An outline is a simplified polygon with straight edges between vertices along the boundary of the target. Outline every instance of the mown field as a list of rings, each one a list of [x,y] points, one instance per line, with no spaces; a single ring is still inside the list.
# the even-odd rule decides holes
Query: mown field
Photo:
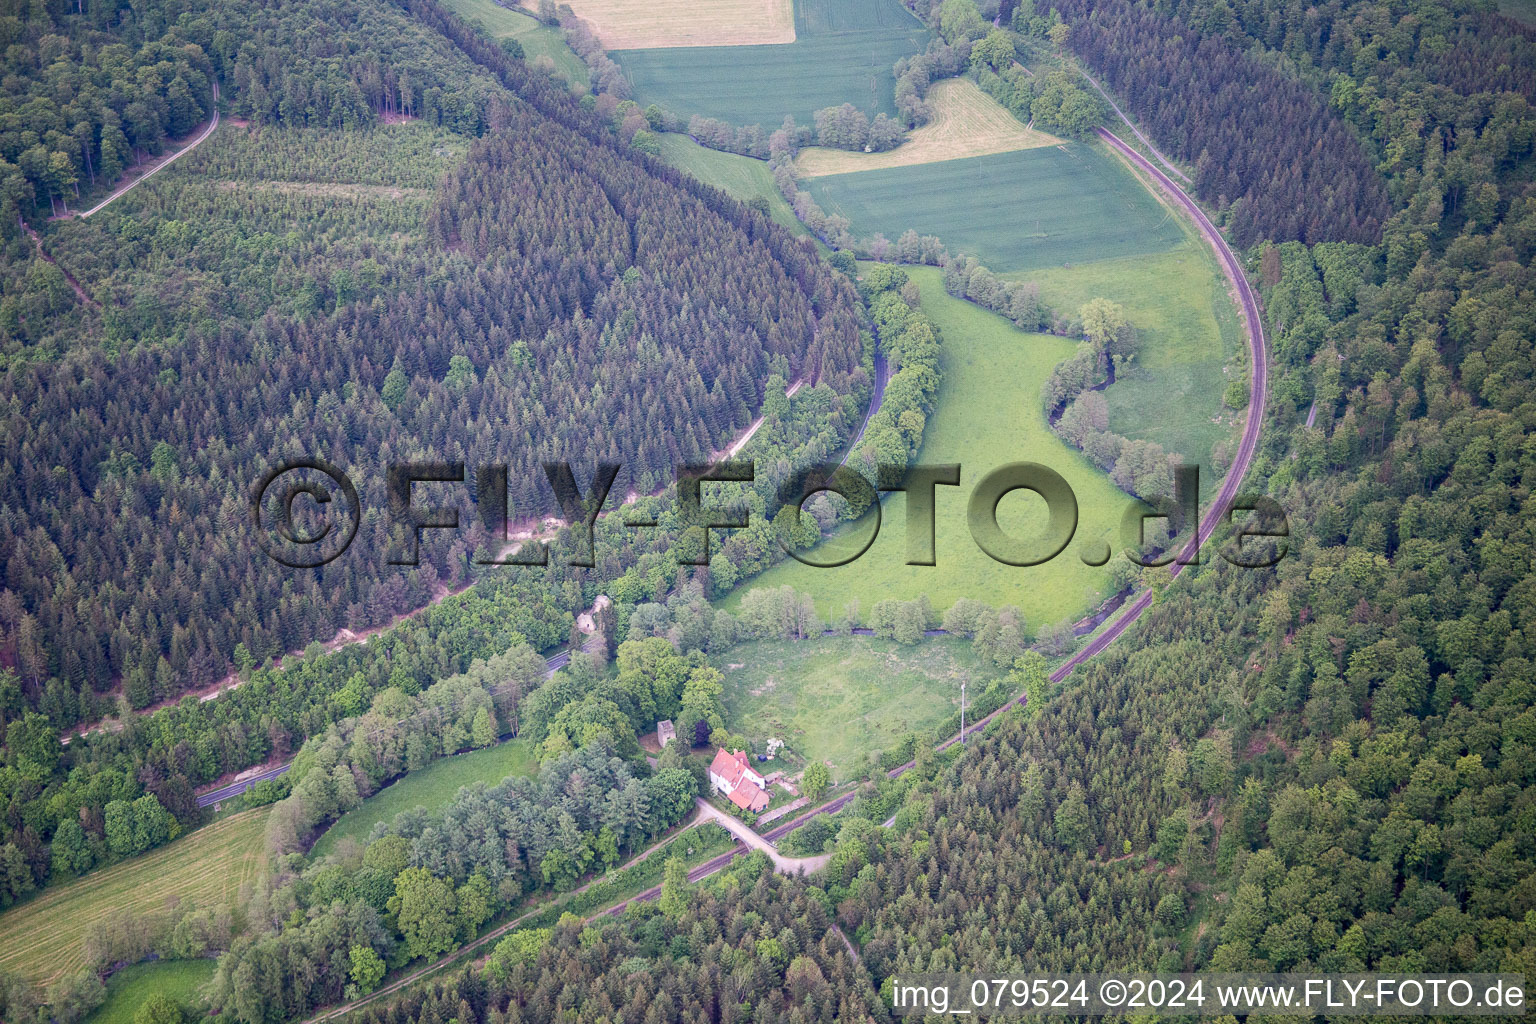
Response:
[[[1236,310],[1208,247],[1194,238],[1169,252],[1007,275],[1039,284],[1043,300],[1062,310],[1074,310],[1093,297],[1105,297],[1122,304],[1138,332],[1140,345],[1135,361],[1104,394],[1110,410],[1110,428],[1123,436],[1154,441],[1201,464],[1202,493],[1214,495],[1216,475],[1211,463],[1212,446],[1224,439],[1234,442],[1238,431],[1231,411],[1222,408],[1222,395],[1227,383],[1226,362],[1242,351],[1242,333]]]
[[[827,212],[848,216],[854,236],[865,237],[880,233],[893,241],[908,228],[940,237],[951,253],[974,255],[996,272],[1017,271],[1168,251],[1185,240],[1179,224],[1124,168],[1097,148],[1078,143],[934,163],[807,179],[806,187]]]
[[[529,773],[537,767],[537,753],[532,745],[522,739],[512,739],[487,748],[437,760],[424,769],[411,773],[369,797],[358,807],[344,815],[316,841],[310,854],[316,858],[329,855],[345,837],[363,841],[376,823],[392,820],[398,813],[420,806],[436,809],[448,803],[463,786],[479,780],[494,785],[510,775]]]
[[[906,142],[895,149],[879,153],[867,153],[817,147],[803,149],[795,161],[801,175],[811,177],[913,165],[1062,144],[1061,139],[1025,126],[968,78],[952,78],[933,83],[925,100],[932,111],[932,120],[911,132]]]
[[[726,720],[729,728],[760,746],[771,736],[787,742],[789,755],[766,765],[769,770],[796,770],[808,760],[825,759],[839,782],[852,776],[870,752],[891,749],[907,732],[927,730],[954,713],[959,708],[961,679],[967,679],[978,693],[980,680],[989,679],[966,640],[938,637],[910,646],[868,636],[816,638],[800,642],[752,642],[735,647],[714,662],[725,675]]]
[[[856,598],[864,612],[882,598],[911,599],[925,593],[940,612],[962,596],[996,605],[1017,604],[1031,629],[1080,617],[1108,594],[1109,566],[1089,567],[1079,558],[1083,545],[1109,543],[1119,551],[1118,523],[1130,501],[1099,469],[1049,431],[1039,392],[1051,369],[1074,351],[1071,340],[1022,332],[1003,318],[944,293],[940,271],[933,268],[907,268],[921,288],[922,307],[942,329],[944,382],[936,409],[927,422],[918,462],[928,464],[961,463],[961,486],[937,488],[936,567],[906,566],[905,498],[897,492],[884,502],[883,524],[873,546],[855,561],[837,568],[815,568],[787,559],[741,587],[725,604],[732,608],[751,587],[790,585],[813,596],[822,615],[831,617]],[[994,561],[974,544],[965,519],[971,490],[991,468],[1018,461],[1039,462],[1061,474],[1075,491],[1080,517],[1075,539],[1060,556],[1042,565],[1022,569]],[[997,512],[1002,529],[1021,538],[1040,536],[1045,524],[1045,502],[1031,492],[1016,491],[1002,499]],[[867,521],[850,527],[860,544],[869,534]]]
[[[921,52],[929,40],[926,28],[897,0],[796,0],[794,42],[776,45],[691,47],[659,49],[614,49],[610,55],[623,69],[640,104],[656,102],[684,116],[699,114],[738,124],[757,124],[776,129],[787,114],[808,125],[816,109],[848,102],[872,115],[878,112],[895,114],[893,64],[901,57]]]
[[[212,977],[216,969],[216,961],[210,958],[186,961],[160,961],[134,965],[117,972],[107,981],[107,999],[87,1020],[87,1024],[132,1024],[139,1007],[153,994],[163,994],[186,1008],[198,1005],[198,992]]]
[[[570,0],[573,11],[591,26],[606,49],[766,44],[787,44],[795,39],[793,0],[711,0],[703,4],[686,0]]]
[[[585,84],[590,80],[585,65],[567,46],[559,28],[542,25],[534,16],[503,7],[489,0],[443,0],[444,6],[467,21],[478,22],[496,39],[515,38],[522,46],[529,62],[543,55],[553,61],[558,71],[569,81]]]
[[[668,163],[691,174],[701,181],[714,186],[743,201],[762,198],[768,202],[772,219],[797,234],[806,235],[810,232],[795,216],[792,210],[777,189],[767,165],[764,161],[710,149],[700,145],[684,134],[667,133],[661,136],[661,158]]]
[[[148,913],[162,910],[178,899],[205,906],[236,901],[241,885],[257,879],[265,859],[263,839],[267,810],[258,807],[215,822],[161,848],[65,884],[53,886],[33,900],[0,914],[0,971],[11,972],[36,985],[45,985],[84,966],[83,942],[92,924],[121,911]]]

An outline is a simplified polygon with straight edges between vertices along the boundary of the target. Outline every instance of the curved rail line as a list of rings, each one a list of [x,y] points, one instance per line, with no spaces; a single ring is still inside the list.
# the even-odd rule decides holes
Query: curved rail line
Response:
[[[1248,415],[1239,449],[1215,500],[1199,523],[1178,564],[1171,566],[1170,574],[1175,578],[1226,518],[1256,452],[1262,428],[1267,391],[1268,353],[1258,302],[1236,256],[1203,211],[1168,176],[1110,131],[1099,127],[1098,134],[1109,145],[1154,179],[1188,213],[1215,252],[1241,304],[1247,329],[1252,367]],[[1100,635],[1049,675],[1053,683],[1063,680],[1071,671],[1107,648],[1144,614],[1153,602],[1150,589],[1136,596]],[[462,957],[462,949],[366,997],[311,1018],[307,1024],[334,1018],[400,989]],[[839,796],[761,834],[771,844],[818,815],[837,812],[859,795],[856,790]],[[734,858],[750,852],[740,842],[736,847],[689,871],[689,882],[697,881],[727,866]],[[979,732],[1007,709],[1025,703],[1021,695],[938,745],[941,751]],[[660,891],[659,885],[595,913],[588,920],[619,913],[630,904],[656,899]],[[890,778],[899,777],[914,766],[909,761],[886,772]],[[477,946],[515,926],[514,922],[477,941]]]

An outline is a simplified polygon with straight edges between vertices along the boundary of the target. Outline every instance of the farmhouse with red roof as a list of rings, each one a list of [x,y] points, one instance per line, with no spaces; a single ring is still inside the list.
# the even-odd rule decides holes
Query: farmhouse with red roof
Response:
[[[764,777],[751,768],[747,754],[742,751],[727,752],[725,748],[719,748],[708,770],[709,781],[714,788],[725,795],[738,807],[756,813],[766,808],[770,802]]]

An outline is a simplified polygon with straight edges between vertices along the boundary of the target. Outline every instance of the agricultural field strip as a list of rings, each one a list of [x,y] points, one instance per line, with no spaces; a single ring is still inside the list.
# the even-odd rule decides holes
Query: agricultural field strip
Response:
[[[933,112],[930,122],[912,131],[902,145],[886,152],[868,153],[813,147],[802,150],[795,163],[800,174],[807,178],[937,162],[1063,144],[1061,139],[1024,125],[967,78],[952,78],[933,83],[926,100]]]
[[[658,2],[651,0],[570,0],[571,9],[591,27],[607,50],[786,44],[796,40],[793,0],[712,0],[708,3]]]
[[[612,49],[610,55],[624,72],[639,103],[656,102],[685,117],[697,114],[737,124],[777,128],[787,114],[806,125],[817,109],[849,102],[872,115],[878,111],[894,115],[894,62],[921,52],[930,38],[927,28],[897,0],[796,0],[794,43],[771,45],[677,47],[662,49]]]
[[[85,965],[83,940],[93,924],[119,912],[149,913],[164,909],[172,896],[201,905],[232,900],[243,883],[254,880],[263,862],[264,809],[250,809],[207,826],[178,841],[47,890],[31,900],[7,911],[1,918],[5,926],[0,935],[0,969],[12,971],[36,985],[45,985]]]
[[[1187,236],[1171,211],[1150,195],[1129,171],[1100,151],[1077,143],[914,165],[808,178],[804,185],[825,211],[847,217],[857,238],[880,233],[893,240],[907,229],[939,236],[951,253],[974,255],[996,273],[1060,267],[1117,257],[1163,253],[1181,244]]]

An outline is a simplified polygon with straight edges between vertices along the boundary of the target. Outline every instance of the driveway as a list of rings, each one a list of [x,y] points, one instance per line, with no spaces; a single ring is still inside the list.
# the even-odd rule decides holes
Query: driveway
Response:
[[[713,821],[725,828],[751,849],[763,852],[769,857],[778,871],[787,874],[810,874],[824,867],[830,859],[830,855],[824,854],[811,857],[796,858],[783,855],[771,843],[737,819],[721,811],[700,797],[696,797],[699,814],[697,821]]]

